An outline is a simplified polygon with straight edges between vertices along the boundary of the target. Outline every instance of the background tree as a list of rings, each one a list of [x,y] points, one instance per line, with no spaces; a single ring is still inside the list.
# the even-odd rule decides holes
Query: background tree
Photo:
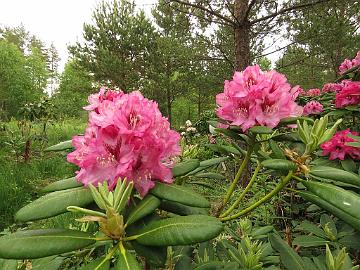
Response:
[[[278,62],[276,67],[289,76],[290,81],[296,82],[306,88],[321,87],[325,82],[335,80],[338,75],[338,68],[344,58],[353,58],[358,50],[358,44],[360,44],[360,34],[359,30],[360,24],[360,1],[348,1],[346,2],[333,0],[301,11],[296,16],[289,19],[288,32],[288,38],[293,44],[286,51],[283,57]]]
[[[71,54],[78,59],[81,66],[93,73],[96,80],[104,84],[121,88],[124,92],[141,88],[143,80],[147,78],[149,57],[151,49],[154,47],[155,31],[150,21],[145,15],[143,11],[136,11],[134,3],[123,0],[119,1],[115,0],[110,2],[102,2],[95,10],[93,14],[93,24],[85,24],[83,36],[85,40],[84,44],[78,43],[70,47]]]
[[[228,38],[233,38],[234,56],[228,55],[225,57],[229,59],[234,59],[234,66],[236,70],[242,70],[253,62],[254,56],[261,57],[257,51],[261,50],[265,37],[268,37],[280,30],[280,26],[283,25],[284,17],[291,13],[310,7],[327,0],[302,1],[298,4],[294,4],[289,1],[277,1],[269,0],[265,1],[249,0],[220,1],[216,0],[168,0],[169,4],[176,2],[182,5],[190,7],[190,14],[197,19],[200,25],[205,26],[205,32],[210,30],[217,32],[217,28],[224,32],[222,28],[226,28],[225,32],[229,33]],[[218,45],[215,44],[214,50],[219,50],[223,53]],[[257,50],[252,52],[251,48]]]
[[[93,82],[92,78],[88,72],[86,71],[73,60],[70,60],[65,66],[64,70],[60,77],[60,83],[59,87],[53,96],[53,101],[59,116],[77,117],[82,116],[86,117],[86,112],[81,108],[87,104],[87,97],[94,91],[93,86]]]
[[[0,40],[0,104],[1,118],[6,118],[17,115],[19,108],[27,102],[34,99],[34,92],[32,91],[33,85],[26,66],[27,62],[26,58],[17,46],[4,40]]]

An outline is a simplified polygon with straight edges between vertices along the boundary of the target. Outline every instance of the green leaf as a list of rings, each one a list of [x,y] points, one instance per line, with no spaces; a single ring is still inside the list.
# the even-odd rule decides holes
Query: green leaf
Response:
[[[52,183],[48,185],[40,191],[46,193],[55,191],[64,190],[77,187],[83,186],[83,184],[82,183],[77,181],[75,177],[70,177],[72,178],[69,178],[57,181]]]
[[[18,262],[15,260],[10,260],[0,259],[0,269],[9,270],[17,270]]]
[[[210,261],[208,262],[204,262],[196,265],[193,269],[194,270],[232,270],[239,269],[239,264],[235,262],[228,262],[214,261]]]
[[[275,170],[288,171],[295,171],[297,168],[296,164],[290,161],[282,159],[269,159],[262,161],[260,164],[266,168]]]
[[[320,223],[327,236],[327,238],[331,239],[332,241],[336,241],[337,235],[337,229],[335,223],[331,218],[330,216],[326,214],[322,214],[320,218]]]
[[[295,270],[305,270],[304,264],[301,258],[286,242],[281,239],[281,237],[275,234],[270,234],[269,237],[270,242],[273,248],[279,252],[282,264],[288,269]]]
[[[32,270],[42,270],[46,269],[47,270],[58,270],[63,262],[64,260],[64,258],[59,256],[49,256],[51,257],[47,257],[33,260],[32,263]]]
[[[83,265],[79,268],[76,269],[79,270],[93,270],[100,265],[102,266],[97,270],[106,270],[110,269],[110,262],[111,261],[107,260],[103,263],[105,257],[100,257],[88,263]]]
[[[250,127],[249,131],[255,134],[271,134],[275,131],[270,128],[265,126],[255,126],[251,128]]]
[[[354,160],[350,159],[344,159],[346,160],[341,160],[340,162],[342,166],[344,169],[345,170],[349,172],[356,172],[357,170],[357,166]]]
[[[352,192],[336,186],[331,184],[317,182],[311,181],[305,181],[301,183],[308,189],[308,190],[322,199],[326,201],[350,215],[357,219],[360,219],[360,212],[357,210],[360,209],[360,196]]]
[[[70,149],[73,149],[72,142],[72,140],[67,140],[69,141],[65,141],[49,147],[44,150],[46,151],[62,151]]]
[[[56,255],[80,249],[95,243],[95,240],[91,239],[91,235],[87,233],[73,230],[55,229],[49,229],[45,230],[38,230],[20,231],[13,234],[7,235],[0,238],[0,258],[15,259],[33,259]]]
[[[327,238],[327,236],[323,230],[316,225],[307,221],[303,221],[303,222],[295,228],[298,230],[302,230],[300,231],[311,233],[315,235],[323,238]]]
[[[208,172],[206,173],[199,173],[193,176],[195,177],[202,178],[206,178],[220,180],[224,180],[227,178],[221,174],[212,172]]]
[[[126,224],[127,225],[129,225],[133,223],[147,215],[153,212],[160,204],[160,200],[156,197],[149,194],[130,212],[130,213],[127,219]]]
[[[215,131],[219,133],[221,133],[235,140],[242,140],[242,137],[235,131],[229,129],[221,128],[216,128]]]
[[[196,159],[191,159],[184,161],[175,165],[172,169],[173,177],[177,177],[182,176],[194,170],[195,169],[200,166],[200,161]]]
[[[347,171],[327,166],[315,166],[310,169],[310,175],[317,177],[320,177],[324,179],[334,180],[337,181],[354,185],[360,187],[360,176],[354,173]]]
[[[156,267],[162,267],[165,265],[167,257],[167,247],[160,247],[148,246],[142,245],[135,241],[131,241],[132,246],[138,255],[139,255],[145,258],[147,262]]]
[[[220,163],[225,161],[229,159],[229,157],[217,157],[219,158],[214,158],[206,160],[200,162],[200,166],[203,167],[208,167],[220,164]]]
[[[171,201],[163,200],[161,203],[160,208],[166,211],[180,215],[184,216],[185,215],[208,215],[209,211],[209,208],[192,207],[175,202]]]
[[[67,206],[77,206],[81,207],[90,204],[93,200],[91,193],[89,190],[82,187],[71,189],[66,190],[53,192],[41,197],[20,209],[16,214],[15,217],[16,220],[24,222],[46,218],[58,215],[67,212]]]
[[[162,246],[177,245],[186,245],[193,244],[209,240],[217,236],[223,229],[223,224],[217,219],[213,217],[201,215],[193,215],[191,216],[186,216],[170,218],[151,222],[139,231],[136,236],[136,241],[144,245]]]
[[[124,252],[120,252],[120,254],[117,260],[114,270],[142,270],[142,269],[136,259],[135,255],[133,255],[130,251],[126,250],[122,251]]]
[[[283,159],[285,160],[286,158],[284,154],[282,149],[279,146],[274,140],[269,140],[269,145],[272,151],[272,156],[277,159]]]
[[[180,203],[186,205],[197,207],[210,207],[210,204],[208,200],[202,196],[198,194],[191,189],[183,186],[173,184],[171,185],[157,182],[154,188],[150,190],[150,193],[154,195],[159,198]]]
[[[310,247],[323,246],[331,241],[328,241],[323,238],[321,238],[317,236],[298,236],[294,239],[293,244],[294,245],[298,245],[304,247]]]

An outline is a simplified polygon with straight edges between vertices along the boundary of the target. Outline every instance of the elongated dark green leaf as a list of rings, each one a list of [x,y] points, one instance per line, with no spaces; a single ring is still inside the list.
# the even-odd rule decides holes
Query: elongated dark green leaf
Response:
[[[33,259],[56,255],[80,249],[95,243],[95,240],[91,239],[91,235],[87,233],[79,231],[58,229],[50,229],[46,230],[33,230],[16,232],[16,233],[4,236],[0,238],[0,258],[15,259]]]
[[[312,167],[310,170],[310,175],[327,179],[333,180],[350,184],[360,187],[360,176],[354,173],[347,171],[327,166],[315,166],[317,167]]]
[[[360,196],[352,192],[336,186],[331,184],[323,183],[312,181],[304,181],[302,184],[311,192],[316,195],[322,199],[326,201],[357,219],[360,219],[360,212],[357,210],[360,209]]]
[[[275,170],[288,171],[295,171],[297,168],[296,164],[290,161],[282,159],[269,159],[261,162],[262,165],[267,168]]]
[[[333,214],[359,231],[360,231],[360,219],[357,219],[342,210],[323,199],[312,193],[308,191],[298,191],[299,194],[305,199],[317,205]]]
[[[55,145],[49,147],[44,150],[46,151],[61,151],[71,149],[73,148],[72,144],[72,140],[68,140],[68,141],[61,142]]]
[[[18,262],[16,260],[12,260],[0,259],[0,269],[9,270],[17,270],[17,268]]]
[[[132,241],[131,243],[133,247],[137,254],[145,258],[147,262],[156,267],[162,267],[165,265],[167,257],[167,247],[160,247],[148,246],[142,245],[135,241]]]
[[[281,159],[286,159],[285,155],[284,155],[283,151],[279,146],[274,140],[269,140],[269,145],[272,151],[272,155],[274,158]]]
[[[351,172],[356,172],[357,170],[357,166],[354,160],[350,159],[344,159],[346,160],[341,160],[340,162],[344,170]]]
[[[169,212],[171,212],[180,215],[208,215],[209,211],[209,208],[192,207],[175,202],[171,201],[163,200],[161,203],[160,208]]]
[[[224,180],[227,178],[221,174],[212,172],[208,172],[206,173],[199,173],[194,175],[195,177],[202,178],[206,178],[220,180]]]
[[[255,126],[251,128],[250,127],[249,131],[255,134],[271,134],[275,131],[270,128],[265,126]]]
[[[76,269],[79,270],[93,270],[100,265],[102,266],[98,269],[101,270],[106,270],[110,269],[110,261],[108,260],[104,261],[105,257],[101,257],[99,258],[98,258],[93,261],[83,265],[79,268]]]
[[[152,222],[147,225],[137,233],[136,241],[144,245],[162,246],[177,245],[187,245],[201,242],[209,240],[217,236],[223,229],[223,224],[217,219],[213,217],[201,215],[194,215],[192,216],[186,216],[170,218]]]
[[[20,209],[15,215],[15,219],[23,222],[41,219],[50,217],[55,216],[59,214],[67,212],[67,206],[77,206],[81,207],[87,205],[93,201],[93,199],[89,190],[82,187],[71,189],[66,190],[53,192],[45,195],[41,197]]]
[[[200,166],[200,161],[196,159],[190,159],[183,162],[177,164],[172,168],[172,172],[174,177],[182,176],[192,171],[198,167]]]
[[[208,167],[220,164],[220,163],[225,161],[229,159],[229,157],[217,157],[219,158],[214,158],[207,160],[201,161],[200,163],[200,167]]]
[[[127,249],[125,252],[121,252],[118,258],[114,269],[117,270],[142,270],[142,269],[136,259],[135,255],[134,255],[130,252]]]
[[[210,207],[210,204],[208,200],[202,196],[198,194],[191,189],[183,186],[173,184],[173,185],[164,184],[157,181],[156,186],[149,192],[159,198],[171,201],[182,203],[182,204],[197,207]]]
[[[298,245],[304,247],[309,247],[324,246],[328,243],[331,242],[323,238],[316,236],[298,236],[294,239],[293,243],[294,245]]]
[[[126,221],[126,224],[129,225],[133,223],[147,215],[153,212],[160,204],[160,200],[156,197],[149,194],[130,212],[130,213]]]
[[[269,234],[269,239],[272,246],[272,247],[280,253],[280,257],[282,264],[287,268],[285,269],[298,270],[305,270],[304,264],[301,258],[286,242],[281,239],[281,237],[275,234],[271,234],[270,236]]]
[[[242,140],[242,137],[238,134],[239,133],[233,130],[222,128],[216,128],[215,131],[219,133],[221,133],[233,139],[238,140]]]
[[[47,257],[33,260],[32,263],[32,270],[42,270],[46,269],[47,270],[58,270],[64,260],[64,258],[59,256],[49,256],[51,257]]]
[[[296,227],[296,229],[304,232],[311,233],[315,235],[323,238],[327,238],[327,237],[324,231],[316,225],[308,221],[304,221]]]
[[[77,181],[75,177],[70,177],[72,178],[69,178],[57,181],[50,184],[41,190],[41,191],[45,193],[50,192],[62,190],[83,186],[83,184],[82,183]]]

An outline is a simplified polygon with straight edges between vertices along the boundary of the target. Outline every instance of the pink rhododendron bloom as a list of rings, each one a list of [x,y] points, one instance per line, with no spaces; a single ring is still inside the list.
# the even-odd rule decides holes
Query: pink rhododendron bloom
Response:
[[[314,89],[308,89],[310,90],[306,91],[306,96],[311,96],[313,97],[321,95],[321,90],[317,88],[312,88]]]
[[[303,109],[303,115],[318,114],[322,112],[323,110],[323,105],[317,101],[311,101],[307,103],[306,103]]]
[[[347,136],[349,135],[353,135],[357,136],[360,134],[357,132],[351,131],[348,129],[336,133],[330,140],[322,144],[321,147],[323,150],[323,154],[326,155],[330,155],[329,158],[331,160],[337,159],[344,160],[346,156],[350,157],[351,158],[356,159],[360,158],[360,148],[344,145],[349,142],[354,142],[355,140]]]
[[[349,59],[345,59],[341,65],[339,66],[339,70],[340,74],[345,72],[350,69],[356,66],[360,65],[360,51],[358,51],[357,54],[354,59],[350,60]]]
[[[324,85],[322,89],[322,92],[336,92],[340,91],[343,87],[343,85],[342,84],[332,83],[328,83]]]
[[[340,108],[351,105],[355,105],[360,104],[360,82],[358,81],[353,82],[351,81],[346,81],[343,85],[343,87],[341,91],[336,94],[335,99],[335,104],[337,108]]]
[[[76,164],[80,167],[76,177],[80,181],[86,185],[91,183],[95,185],[100,182],[108,181],[110,189],[115,187],[118,180],[125,178],[129,181],[133,181],[136,188],[142,197],[155,185],[155,181],[169,183],[173,182],[171,170],[167,165],[171,164],[171,159],[180,153],[180,148],[179,144],[180,136],[177,132],[171,130],[168,120],[161,115],[157,103],[144,98],[140,92],[127,93],[101,89],[99,93],[89,97],[90,106],[84,107],[90,111],[89,124],[83,136],[75,136],[72,141],[75,151],[69,154],[67,158],[69,162]]]
[[[248,129],[256,125],[267,126],[271,128],[276,127],[282,118],[302,115],[302,107],[298,106],[295,100],[299,93],[299,87],[291,88],[285,76],[274,71],[263,72],[258,65],[248,67],[242,72],[235,72],[232,81],[225,81],[224,92],[216,95],[216,101],[219,106],[217,113],[218,117],[228,121],[232,125],[237,125],[241,127],[244,132]]]

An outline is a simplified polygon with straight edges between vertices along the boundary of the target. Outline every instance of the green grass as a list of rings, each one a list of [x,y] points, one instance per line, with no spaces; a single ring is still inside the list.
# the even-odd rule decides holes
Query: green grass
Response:
[[[25,163],[22,161],[16,163],[15,155],[11,152],[12,148],[3,143],[8,139],[6,134],[1,134],[0,141],[1,148],[0,151],[0,231],[14,223],[13,217],[16,211],[32,200],[37,197],[37,191],[47,184],[56,180],[63,179],[74,175],[76,167],[66,162],[66,156],[59,153],[48,153],[39,151],[40,147],[44,147],[52,145],[65,140],[69,140],[74,135],[83,133],[86,124],[76,120],[69,120],[59,123],[49,125],[47,131],[48,142],[44,144],[35,141],[32,146],[32,155],[29,163]],[[66,215],[56,220],[49,220],[49,226],[52,227],[56,225],[66,225],[68,218]],[[6,128],[15,132],[19,132],[15,121],[6,124]],[[37,132],[42,128],[39,126],[35,126],[35,131]],[[43,222],[38,224],[43,226]]]

